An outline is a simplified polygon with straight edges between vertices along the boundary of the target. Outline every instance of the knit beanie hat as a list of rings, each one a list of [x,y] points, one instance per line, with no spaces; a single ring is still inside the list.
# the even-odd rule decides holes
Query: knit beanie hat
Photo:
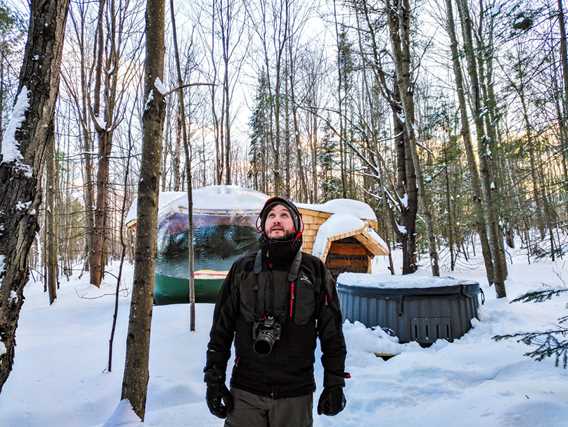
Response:
[[[265,226],[267,217],[270,211],[277,205],[282,205],[290,212],[295,230],[296,234],[300,233],[300,237],[303,230],[303,222],[301,218],[301,214],[296,206],[290,200],[280,197],[272,197],[267,200],[259,215],[257,223],[257,227],[262,234],[265,235]]]

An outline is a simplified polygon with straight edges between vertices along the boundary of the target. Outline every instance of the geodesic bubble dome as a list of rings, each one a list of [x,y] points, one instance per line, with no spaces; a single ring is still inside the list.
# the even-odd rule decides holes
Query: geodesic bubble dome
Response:
[[[205,270],[228,271],[236,259],[248,252],[258,249],[258,234],[256,228],[257,217],[267,197],[265,194],[240,188],[235,186],[211,186],[193,190],[193,236],[195,263],[195,271]],[[165,194],[164,203],[160,205],[158,217],[157,266],[157,273],[173,277],[188,278],[188,224],[187,193],[175,193],[179,196]]]

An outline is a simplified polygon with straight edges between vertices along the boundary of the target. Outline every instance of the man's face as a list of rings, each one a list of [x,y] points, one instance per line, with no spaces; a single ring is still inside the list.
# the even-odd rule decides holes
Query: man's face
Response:
[[[282,205],[275,205],[268,213],[265,224],[265,233],[270,238],[281,238],[287,236],[295,231],[292,217],[288,209]]]

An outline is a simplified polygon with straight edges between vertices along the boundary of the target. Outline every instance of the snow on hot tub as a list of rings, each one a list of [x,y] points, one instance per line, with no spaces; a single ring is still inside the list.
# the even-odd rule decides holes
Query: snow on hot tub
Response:
[[[478,317],[478,296],[481,291],[478,283],[469,281],[461,281],[451,277],[440,277],[420,276],[415,274],[399,276],[356,273],[343,273],[337,277],[337,287],[344,319],[348,319],[353,322],[358,321],[369,327],[379,326],[397,336],[401,343],[416,341],[422,345],[429,345],[438,339],[445,339],[451,341],[464,335],[471,327],[471,320]]]

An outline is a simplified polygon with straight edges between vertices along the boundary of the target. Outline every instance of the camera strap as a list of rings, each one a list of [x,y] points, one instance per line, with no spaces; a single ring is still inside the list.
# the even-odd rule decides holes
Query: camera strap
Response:
[[[290,299],[289,303],[290,311],[290,318],[292,317],[295,298],[295,285],[298,278],[302,260],[302,253],[299,249],[293,260],[287,275],[287,281],[290,287]],[[269,314],[273,314],[275,302],[274,281],[271,274],[271,279],[268,284],[267,289],[263,289],[262,295],[265,292],[270,292],[268,312]],[[258,250],[256,255],[253,269],[253,273],[255,274],[257,289],[259,286],[258,279],[260,274],[262,273],[262,251]],[[257,306],[258,308],[258,301],[255,301],[255,315],[260,318],[266,315],[267,313],[258,313]],[[257,292],[256,299],[260,297],[260,292]]]

